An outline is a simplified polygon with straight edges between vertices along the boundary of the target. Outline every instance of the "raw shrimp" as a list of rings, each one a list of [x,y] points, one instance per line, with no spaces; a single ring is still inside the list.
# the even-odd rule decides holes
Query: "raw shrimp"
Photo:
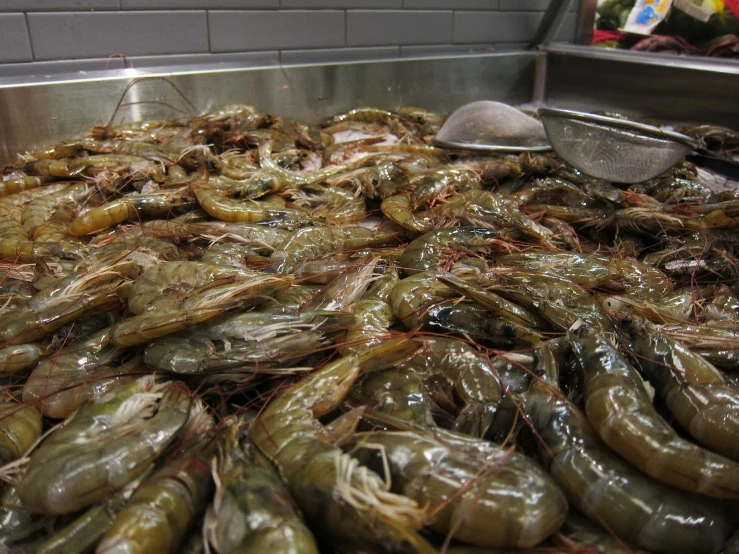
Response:
[[[145,474],[133,480],[120,490],[112,494],[99,503],[92,506],[64,527],[38,545],[35,554],[67,554],[71,552],[87,552],[92,550],[106,532],[116,515],[128,501],[132,494],[143,478]]]
[[[356,264],[334,279],[324,287],[309,301],[302,306],[300,310],[315,311],[323,310],[330,311],[343,311],[362,297],[375,277],[374,272],[380,258],[371,258],[369,259],[357,260]]]
[[[229,315],[204,323],[191,330],[191,335],[215,341],[223,341],[226,351],[233,346],[231,342],[237,339],[258,342],[262,340],[276,337],[282,334],[297,333],[301,331],[327,327],[334,332],[340,332],[352,320],[351,313],[345,312],[313,312],[305,310],[300,313],[291,314],[273,313],[269,311],[255,312],[245,312]]]
[[[59,221],[58,213],[65,207],[76,207],[84,203],[95,192],[95,187],[86,183],[77,183],[59,191],[34,200],[25,206],[21,216],[21,220],[27,235],[35,240],[43,242],[57,242],[61,240],[69,240],[73,238],[66,234],[66,224],[64,220]],[[56,237],[61,234],[61,239]]]
[[[127,503],[115,517],[98,545],[96,553],[148,553],[155,554],[179,552],[179,546],[198,519],[205,511],[213,486],[209,468],[205,460],[197,455],[185,455],[173,459],[139,485]]]
[[[448,202],[438,207],[438,213],[443,216],[460,221],[467,225],[473,225],[500,231],[502,237],[510,239],[526,238],[552,250],[556,249],[550,241],[552,233],[549,229],[537,223],[520,210],[518,205],[512,200],[501,194],[485,190],[473,190],[468,192],[462,192],[450,198]]]
[[[162,261],[181,261],[181,255],[176,246],[169,242],[153,238],[144,237],[130,238],[123,237],[108,243],[91,251],[89,256],[83,262],[90,265],[104,265],[127,261],[134,261],[143,271]]]
[[[360,375],[390,367],[413,354],[419,347],[412,340],[394,339],[338,359],[294,385],[272,400],[261,414],[252,430],[252,440],[262,453],[277,466],[294,498],[313,527],[340,544],[360,548],[364,545],[391,552],[401,548],[420,553],[435,552],[415,531],[426,521],[424,511],[411,499],[389,492],[386,483],[375,473],[359,465],[356,460],[331,444],[327,429],[317,419],[337,406]]]
[[[434,415],[439,415],[434,410],[434,402],[430,395],[423,375],[411,368],[401,366],[368,375],[355,386],[354,394],[359,394],[363,404],[381,413],[424,427],[430,427],[436,425]]]
[[[670,412],[685,430],[699,442],[710,449],[739,462],[739,444],[733,439],[739,432],[739,391],[719,371],[697,354],[692,353],[682,344],[667,337],[653,327],[643,322],[635,321],[632,325],[632,347],[647,378],[665,402]]]
[[[390,301],[392,291],[399,281],[398,272],[393,268],[388,268],[383,275],[372,283],[364,296],[354,304],[354,320],[346,333],[343,344],[339,346],[339,350],[342,354],[357,353],[362,349],[379,343],[383,338],[387,338],[390,326],[394,323],[395,319]]]
[[[602,310],[591,294],[571,280],[544,273],[529,272],[517,270],[502,270],[475,277],[476,282],[521,305],[550,322],[556,328],[564,331],[580,319],[604,332],[614,332],[614,327],[610,319]]]
[[[597,287],[605,285],[611,278],[611,272],[608,257],[599,255],[573,252],[528,251],[528,252],[518,253],[500,256],[495,259],[495,266],[501,268],[515,268],[528,271],[549,273],[572,281],[584,287]]]
[[[475,437],[486,437],[502,397],[501,387],[488,358],[463,341],[444,337],[424,337],[416,339],[424,346],[421,351],[397,367],[411,370],[421,376],[430,390],[438,386],[438,381],[444,381],[451,387],[461,408],[456,408],[452,400],[452,409],[459,412],[454,414],[453,430]],[[429,390],[429,397],[434,397],[433,391]]]
[[[140,343],[178,331],[220,315],[226,310],[241,306],[251,297],[261,294],[269,295],[288,287],[292,281],[289,276],[267,276],[260,273],[223,266],[182,261],[161,263],[146,270],[134,284],[128,302],[129,309],[135,316],[116,325],[111,341],[118,346],[127,346]]]
[[[540,330],[548,330],[549,326],[542,318],[494,293],[445,271],[440,271],[438,280],[486,309],[496,316],[518,325]]]
[[[648,550],[664,554],[717,554],[727,539],[729,528],[718,508],[705,503],[704,499],[688,496],[651,480],[603,448],[582,412],[568,401],[556,388],[556,370],[551,351],[544,345],[539,352],[539,366],[547,376],[545,380],[535,380],[526,396],[523,406],[529,423],[536,434],[539,456],[550,474],[565,493],[570,503],[620,538]]]
[[[292,552],[304,554],[318,554],[318,548],[313,537],[278,474],[267,464],[260,464],[257,460],[253,447],[249,442],[246,420],[229,419],[220,438],[218,460],[213,459],[212,470],[216,486],[215,498],[206,515],[204,526],[204,536],[218,554],[276,552]]]
[[[281,368],[293,364],[323,347],[327,344],[326,335],[318,329],[318,325],[298,321],[272,325],[268,328],[255,331],[249,341],[234,341],[225,336],[221,337],[229,347],[224,350],[218,351],[214,344],[199,333],[197,328],[189,330],[192,336],[172,335],[149,342],[144,353],[144,362],[151,368],[167,372],[181,374],[199,374],[219,372],[228,372],[235,380],[240,375],[250,376],[275,374],[284,375],[292,372]]]
[[[438,201],[443,202],[445,198],[454,194],[483,188],[480,174],[459,164],[456,166],[446,166],[426,171],[415,185],[410,193],[411,208],[415,211],[421,208],[432,208]]]
[[[382,161],[374,165],[370,165],[356,169],[339,173],[331,176],[325,179],[326,183],[332,186],[344,187],[348,188],[356,195],[361,194],[368,198],[374,198],[379,195],[379,191],[383,186],[387,186],[398,180],[403,174],[403,170],[395,163],[391,161]]]
[[[608,315],[618,320],[630,320],[634,318],[645,318],[657,323],[676,323],[689,321],[695,307],[695,300],[693,291],[686,291],[669,296],[652,300],[644,300],[628,295],[615,295],[602,297],[601,306]]]
[[[20,222],[10,218],[5,218],[0,221],[0,240],[7,241],[27,241],[29,240],[27,231]]]
[[[0,495],[0,552],[6,549],[16,541],[20,541],[42,528],[49,525],[49,518],[35,514],[23,506],[19,497],[17,486],[12,482],[5,485]]]
[[[23,177],[13,177],[0,180],[0,197],[8,196],[20,192],[27,190],[31,190],[35,188],[41,187],[48,183],[53,182],[53,177],[31,176],[25,176]]]
[[[542,339],[542,334],[532,329],[495,316],[488,310],[478,305],[464,302],[455,301],[442,305],[432,306],[423,315],[423,329],[432,332],[454,335],[469,341],[494,348],[509,350],[529,347],[539,343]]]
[[[357,266],[357,259],[355,255],[347,252],[341,252],[334,254],[330,254],[317,260],[307,260],[299,264],[294,271],[294,275],[303,283],[327,285],[344,273]]]
[[[49,184],[44,187],[22,191],[0,198],[0,217],[13,219],[20,222],[23,209],[29,203],[36,199],[58,192],[67,188],[69,184],[65,182]]]
[[[669,278],[661,271],[650,265],[631,258],[622,258],[614,257],[609,260],[608,265],[611,275],[611,283],[616,284],[623,288],[624,293],[643,300],[657,300],[672,293],[673,287]]]
[[[611,536],[603,529],[576,512],[570,511],[567,519],[554,538],[555,543],[564,546],[562,553],[577,552],[600,554],[649,554],[642,550],[630,547],[618,539]]]
[[[320,291],[320,287],[316,285],[294,285],[276,294],[264,304],[256,308],[256,311],[268,314],[273,314],[277,313],[284,314],[291,314],[298,313],[301,307],[312,298]]]
[[[33,406],[26,406],[17,402],[0,402],[0,467],[22,457],[41,436],[42,426],[41,415],[38,409]]]
[[[301,211],[310,214],[310,218],[315,221],[325,222],[330,225],[340,225],[358,221],[364,219],[366,215],[366,207],[364,198],[355,196],[353,192],[342,188],[319,184],[303,184],[299,188],[286,190],[283,195],[292,200],[291,205],[298,207]]]
[[[437,227],[441,227],[445,226],[446,221],[438,216],[431,210],[414,212],[412,208],[412,202],[409,193],[401,193],[383,199],[381,206],[382,213],[389,219],[403,228],[416,233],[426,233]]]
[[[126,277],[132,273],[132,264],[124,263],[100,268],[94,271],[84,271],[70,275],[59,283],[48,287],[38,292],[28,304],[11,310],[0,316],[0,341],[5,344],[23,344],[45,336],[66,324],[86,314],[104,311],[112,311],[121,307],[121,299],[117,293],[124,285]]]
[[[17,344],[19,345],[8,346],[4,348],[0,348],[0,374],[15,372],[34,367],[38,362],[41,355],[41,350],[37,344]]]
[[[190,186],[201,207],[213,217],[222,221],[251,223],[261,221],[275,219],[288,221],[293,220],[299,220],[305,216],[302,211],[285,207],[285,201],[275,195],[268,195],[258,200],[251,200],[241,201],[229,197],[229,191],[211,186],[208,180],[194,179]]]
[[[214,240],[223,240],[227,242],[250,246],[257,252],[261,254],[269,254],[288,238],[290,234],[283,229],[268,227],[261,225],[245,223],[232,223],[220,221],[210,221],[206,222],[195,222],[182,224],[185,232],[199,239]]]
[[[378,122],[386,124],[392,123],[397,123],[410,120],[410,116],[406,114],[398,112],[393,112],[372,107],[357,107],[329,118],[322,122],[322,126],[326,127],[347,121],[368,122]]]
[[[130,194],[97,207],[89,208],[78,215],[76,219],[69,224],[68,231],[72,236],[81,236],[101,231],[127,220],[137,220],[143,216],[161,216],[192,205],[194,201],[191,196],[189,186],[145,194]]]
[[[415,239],[406,247],[400,260],[400,265],[405,272],[411,275],[419,272],[447,268],[461,259],[459,263],[468,267],[479,268],[482,272],[488,268],[484,258],[479,255],[488,253],[491,243],[499,241],[499,232],[488,229],[473,227],[455,227],[431,231]]]
[[[263,298],[290,286],[292,280],[285,276],[275,276],[263,275],[249,280],[232,282],[228,277],[223,285],[217,282],[205,286],[202,291],[193,291],[173,309],[169,304],[152,304],[158,307],[122,321],[115,326],[110,341],[117,346],[131,346],[177,332],[222,314],[226,311],[246,306],[249,302],[258,303],[264,302]]]
[[[259,163],[262,168],[279,175],[283,179],[292,186],[305,185],[322,182],[329,177],[344,170],[341,165],[333,165],[324,167],[315,171],[295,171],[283,168],[272,159],[272,142],[268,140],[260,143],[258,148],[259,152]]]
[[[79,244],[68,241],[64,241],[49,243],[43,243],[35,242],[29,239],[27,231],[21,223],[11,218],[0,219],[0,258],[17,262],[32,263],[43,257],[56,257],[74,260],[81,260],[89,250]]]
[[[676,214],[669,214],[654,208],[627,208],[614,212],[613,221],[617,228],[649,236],[657,234],[679,234],[694,231],[700,231],[706,229],[706,223],[700,219],[693,217]]]
[[[257,272],[216,265],[185,261],[178,261],[159,264],[148,269],[136,280],[128,301],[128,309],[136,315],[140,315],[147,311],[164,309],[173,310],[178,308],[181,302],[181,297],[213,283],[219,284],[225,281],[244,281],[262,276]]]
[[[26,404],[38,406],[44,416],[54,418],[66,418],[81,404],[86,400],[100,397],[123,381],[132,379],[124,376],[138,369],[135,361],[124,364],[120,363],[126,354],[124,350],[114,346],[109,342],[113,327],[108,327],[87,337],[71,342],[57,353],[41,362],[29,376],[23,388],[23,399]]]
[[[392,240],[395,236],[393,232],[377,231],[365,227],[351,226],[343,227],[309,227],[298,230],[274,250],[271,256],[271,260],[275,265],[275,273],[290,273],[303,261],[310,258],[315,258],[332,252],[361,249],[366,247],[379,245]]]
[[[672,339],[681,343],[695,353],[699,354],[711,364],[727,372],[736,372],[738,367],[737,362],[739,358],[739,330],[734,322],[725,321],[715,322],[711,321],[706,324],[699,325],[672,323],[659,326],[660,332]]]
[[[639,374],[619,351],[601,334],[597,334],[582,324],[576,324],[568,331],[568,339],[585,375],[585,410],[589,421],[606,444],[636,467],[655,479],[686,490],[720,498],[739,498],[739,463],[700,447],[680,437],[674,429],[658,415],[652,404],[650,396]]]
[[[78,175],[85,175],[91,177],[98,177],[102,175],[114,175],[115,187],[135,179],[152,180],[158,183],[163,183],[166,179],[165,173],[161,164],[136,156],[111,153],[87,156],[74,159],[70,161],[70,168]]]
[[[83,260],[90,250],[77,243],[69,242],[60,242],[40,243],[29,240],[24,240],[6,239],[0,238],[0,259],[9,260],[25,263],[34,263],[43,258],[58,258],[66,260],[79,261]]]
[[[66,143],[56,145],[55,149],[57,156],[68,157],[74,155],[77,151],[82,150],[94,153],[110,153],[130,156],[134,156],[157,162],[169,164],[175,161],[161,146],[156,144],[134,140],[99,140],[85,137]]]
[[[48,176],[64,178],[76,177],[82,174],[84,167],[77,164],[73,161],[64,159],[60,160],[41,159],[19,164],[17,167],[27,175],[32,176]]]
[[[429,331],[451,333],[473,341],[486,343],[498,348],[511,348],[536,344],[540,341],[541,335],[533,330],[496,316],[484,308],[471,304],[460,303],[456,297],[458,293],[438,280],[438,275],[432,272],[422,272],[403,279],[394,287],[390,300],[393,311],[403,325],[411,330],[421,328]]]
[[[390,304],[395,315],[403,325],[409,329],[414,329],[421,326],[429,310],[436,306],[445,304],[457,297],[457,293],[446,285],[437,280],[435,272],[421,272],[401,280],[393,288],[390,298]]]
[[[538,544],[557,530],[565,520],[568,508],[566,499],[552,479],[535,463],[526,457],[511,450],[488,442],[436,429],[423,432],[396,432],[380,431],[360,433],[355,437],[357,447],[376,454],[371,467],[380,467],[387,462],[394,489],[413,499],[420,505],[426,505],[430,518],[428,525],[435,531],[460,541],[486,547],[527,548]]]
[[[157,383],[153,377],[147,375],[131,383],[119,386],[99,398],[80,407],[55,434],[47,438],[33,454],[27,470],[19,484],[19,495],[24,505],[34,511],[49,514],[66,514],[94,504],[125,485],[144,471],[176,437],[178,432],[187,421],[191,401],[190,393],[184,384],[176,382]]]

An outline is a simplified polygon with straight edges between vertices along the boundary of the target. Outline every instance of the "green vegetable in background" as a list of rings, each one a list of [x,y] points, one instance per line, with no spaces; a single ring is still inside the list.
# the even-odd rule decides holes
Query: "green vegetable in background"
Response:
[[[596,9],[599,16],[597,23],[597,28],[601,30],[617,30],[625,24],[629,14],[636,3],[636,0],[607,0]]]

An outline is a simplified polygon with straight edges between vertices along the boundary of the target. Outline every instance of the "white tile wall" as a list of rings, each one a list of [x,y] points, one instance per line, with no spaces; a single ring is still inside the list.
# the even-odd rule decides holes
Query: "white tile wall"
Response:
[[[388,45],[401,45],[451,43],[452,39],[452,31],[453,11],[425,11],[381,10],[352,10],[347,12],[346,27],[346,36],[347,44],[357,46]]]
[[[26,29],[26,22],[24,14],[12,13],[7,14],[0,14],[0,37],[2,37],[2,46],[0,49],[0,62],[14,62],[31,61],[33,58],[29,38]]]
[[[377,9],[398,8],[402,7],[402,0],[280,0],[280,7],[284,9],[300,8],[335,9],[347,8],[348,9]]]
[[[80,12],[30,13],[26,15],[35,60],[50,60],[105,57],[121,52],[129,56],[161,54],[176,54],[209,52],[206,11],[172,11],[120,12]]]
[[[95,10],[120,10],[120,0],[0,0],[0,11],[29,12],[41,11],[45,12],[54,11],[72,11]]]
[[[256,11],[209,11],[208,28],[212,52],[228,52],[267,49],[315,48],[345,46],[345,33],[344,29],[345,15],[341,10],[288,10]]]
[[[29,75],[34,71],[68,72],[77,70],[104,69],[111,55],[124,53],[135,67],[150,67],[183,64],[186,60],[215,59],[219,56],[243,54],[244,63],[309,63],[481,52],[516,45],[527,46],[538,24],[549,0],[0,0],[0,76]],[[558,40],[574,40],[579,0],[573,0],[572,8],[559,33]]]
[[[453,38],[454,43],[503,42],[528,41],[533,37],[542,17],[540,12],[492,12],[472,11],[470,12],[456,12],[454,21]]]
[[[279,0],[120,0],[120,8],[124,10],[149,10],[154,9],[159,10],[196,9],[194,10],[213,9],[275,9],[279,8]]]
[[[498,9],[499,5],[499,0],[457,0],[453,2],[449,0],[403,0],[403,8],[410,9],[452,9],[456,10],[469,9]]]

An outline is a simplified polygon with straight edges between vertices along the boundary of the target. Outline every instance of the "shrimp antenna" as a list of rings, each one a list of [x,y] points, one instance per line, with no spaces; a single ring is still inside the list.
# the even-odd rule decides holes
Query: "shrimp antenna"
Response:
[[[187,104],[192,110],[195,115],[199,113],[196,107],[188,97],[183,93],[181,89],[168,78],[159,76],[148,76],[144,77],[138,77],[131,80],[127,85],[117,103],[114,111],[109,121],[105,126],[108,127],[112,127],[113,121],[123,103],[123,100],[130,89],[135,85],[143,81],[162,80],[170,85]]]

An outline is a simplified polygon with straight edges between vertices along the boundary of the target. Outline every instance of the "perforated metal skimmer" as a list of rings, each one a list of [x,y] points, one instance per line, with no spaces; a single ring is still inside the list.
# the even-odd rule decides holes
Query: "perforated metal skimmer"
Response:
[[[541,122],[506,104],[490,101],[477,101],[463,106],[453,112],[438,132],[434,143],[439,146],[472,150],[505,152],[544,151],[551,149],[545,130]]]
[[[685,135],[626,120],[575,111],[546,108],[541,108],[539,112],[554,150],[563,159],[576,168],[591,176],[619,183],[638,183],[657,176],[676,164],[687,154],[699,146],[697,141]]]

